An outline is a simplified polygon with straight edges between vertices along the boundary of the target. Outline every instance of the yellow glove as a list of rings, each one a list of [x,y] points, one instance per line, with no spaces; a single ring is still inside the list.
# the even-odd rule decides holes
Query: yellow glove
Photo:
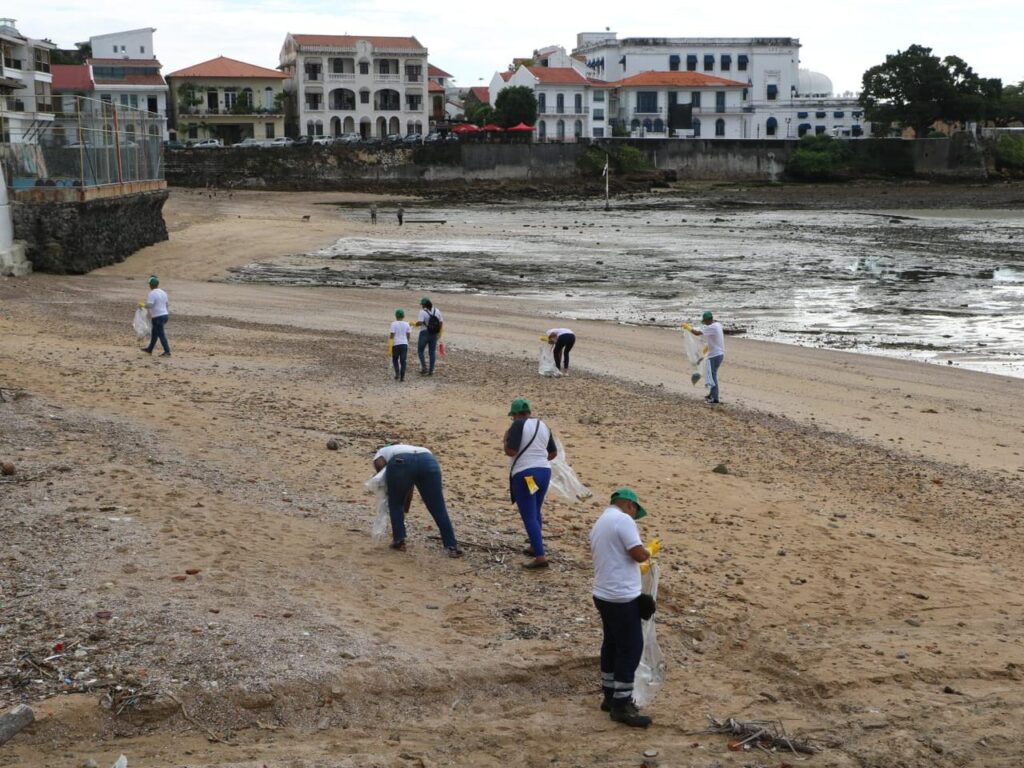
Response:
[[[546,336],[539,336],[540,340],[545,343],[549,341],[549,338]]]
[[[145,308],[145,306],[144,302],[140,302],[137,304],[137,308],[141,308],[139,309]]]
[[[646,575],[650,571],[651,565],[651,561],[649,560],[640,564],[640,570],[642,575]]]
[[[656,556],[660,551],[661,547],[661,543],[659,538],[656,537],[651,539],[646,546],[646,548],[652,557]]]
[[[692,326],[688,323],[684,323],[681,327],[685,330],[690,331],[692,330]]]
[[[394,339],[389,337],[388,342],[388,354],[391,355],[393,351],[394,341]]]

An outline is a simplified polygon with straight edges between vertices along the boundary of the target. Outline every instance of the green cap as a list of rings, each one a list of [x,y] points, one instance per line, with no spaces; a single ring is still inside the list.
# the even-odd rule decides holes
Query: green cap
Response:
[[[428,305],[426,304],[431,304],[431,301],[429,297],[425,296],[423,296],[420,300],[420,305],[423,306]]]
[[[702,320],[705,321],[709,321],[713,319],[713,315],[711,311],[704,311],[702,315]]]
[[[399,308],[395,310],[395,317],[401,319],[399,318],[404,318],[405,314],[404,309]]]
[[[532,411],[529,401],[523,398],[517,398],[512,401],[508,415],[513,416],[522,413],[528,413]]]
[[[159,280],[157,276],[154,275],[150,277],[149,281],[148,281],[150,286],[155,286],[159,284]]]
[[[610,501],[613,502],[618,499],[622,499],[630,501],[637,505],[637,513],[634,519],[639,519],[647,515],[645,508],[640,505],[638,496],[631,488],[619,488],[612,493]]]

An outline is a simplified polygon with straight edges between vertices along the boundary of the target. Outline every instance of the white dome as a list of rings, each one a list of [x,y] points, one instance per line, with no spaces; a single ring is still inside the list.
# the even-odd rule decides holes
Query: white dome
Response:
[[[800,69],[798,75],[798,91],[800,96],[805,97],[831,97],[833,89],[832,82],[829,77],[824,74],[804,69]]]

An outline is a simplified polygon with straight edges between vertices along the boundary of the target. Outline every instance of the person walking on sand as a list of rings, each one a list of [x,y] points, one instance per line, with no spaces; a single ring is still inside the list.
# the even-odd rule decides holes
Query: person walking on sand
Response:
[[[429,297],[424,296],[420,300],[421,309],[418,316],[418,320],[414,323],[419,329],[417,344],[417,352],[421,368],[420,375],[433,376],[436,362],[436,355],[438,340],[442,332],[444,320],[440,311],[434,307]],[[429,349],[429,369],[426,360],[426,353]]]
[[[144,303],[151,319],[151,337],[148,347],[142,348],[143,352],[151,355],[159,339],[163,351],[160,357],[170,357],[171,353],[165,330],[165,326],[169,316],[169,301],[166,292],[159,287],[159,278],[154,275],[149,280],[150,290]]]
[[[711,311],[704,311],[702,317],[703,329],[698,329],[687,326],[686,330],[695,335],[704,337],[708,348],[708,360],[710,372],[710,379],[707,383],[710,387],[709,393],[704,400],[713,406],[720,403],[719,377],[718,372],[725,356],[724,337],[724,331],[720,322],[715,321]]]
[[[520,398],[512,401],[508,415],[514,420],[504,436],[504,451],[511,459],[509,471],[511,499],[517,504],[530,544],[522,553],[534,559],[523,566],[529,570],[549,568],[542,533],[542,507],[551,477],[550,461],[558,454],[554,437],[550,429],[541,419],[532,417],[530,403],[525,399]]]
[[[652,552],[643,545],[636,522],[647,514],[636,493],[628,488],[619,488],[612,493],[609,505],[593,525],[590,534],[590,541],[594,572],[593,587],[593,602],[601,617],[603,637],[600,653],[600,666],[603,695],[601,710],[609,712],[611,720],[633,727],[648,727],[652,721],[650,717],[639,713],[632,697],[635,674],[643,653],[644,643],[641,621],[641,564],[651,558]],[[652,549],[661,546],[655,540],[651,544]]]
[[[372,203],[370,207],[370,216],[372,225],[376,225],[377,221],[377,207],[376,203]]]
[[[395,320],[391,323],[389,337],[392,363],[396,380],[404,381],[407,366],[408,344],[411,327],[409,323],[404,320],[405,314],[404,309],[395,309]]]
[[[402,226],[404,221],[404,210],[403,206],[399,205],[397,211],[397,217],[399,226]]]
[[[555,328],[547,331],[548,343],[553,345],[553,353],[554,361],[556,366],[563,376],[567,376],[569,371],[569,354],[576,342],[576,337],[572,330],[565,328]]]
[[[423,502],[438,528],[443,545],[450,557],[461,557],[463,553],[458,545],[444,499],[441,468],[437,460],[427,448],[405,444],[383,446],[373,457],[373,466],[378,473],[386,467],[385,481],[392,532],[391,549],[406,551],[406,535],[405,518],[410,508],[414,488],[418,491]]]

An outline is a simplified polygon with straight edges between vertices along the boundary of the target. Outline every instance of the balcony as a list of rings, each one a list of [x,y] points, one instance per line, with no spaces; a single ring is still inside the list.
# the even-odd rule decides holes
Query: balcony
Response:
[[[395,73],[379,73],[379,72],[374,75],[375,82],[391,82],[398,83],[402,82],[402,75]]]
[[[16,59],[12,57],[5,56],[3,60],[4,66],[7,69],[22,70],[23,63],[21,59]]]
[[[406,73],[406,82],[416,82],[414,83],[422,82],[422,75],[418,74],[410,73]]]
[[[647,109],[636,109],[631,114],[632,118],[656,117],[661,116],[662,110],[660,107],[653,110]],[[698,111],[695,107],[694,112]]]
[[[304,107],[305,111],[310,112],[317,112],[324,111],[324,106],[322,102],[305,102]]]
[[[310,82],[322,82],[322,73],[318,70],[306,70],[305,73],[305,81]]]
[[[7,112],[25,112],[25,105],[22,99],[11,96],[0,97],[0,110]]]
[[[328,72],[326,76],[326,80],[333,82],[354,82],[356,78],[355,72],[343,73]]]
[[[589,114],[591,108],[587,107],[575,108],[577,107],[542,107],[538,110],[540,115],[549,117],[554,116],[577,117],[583,116]]]

